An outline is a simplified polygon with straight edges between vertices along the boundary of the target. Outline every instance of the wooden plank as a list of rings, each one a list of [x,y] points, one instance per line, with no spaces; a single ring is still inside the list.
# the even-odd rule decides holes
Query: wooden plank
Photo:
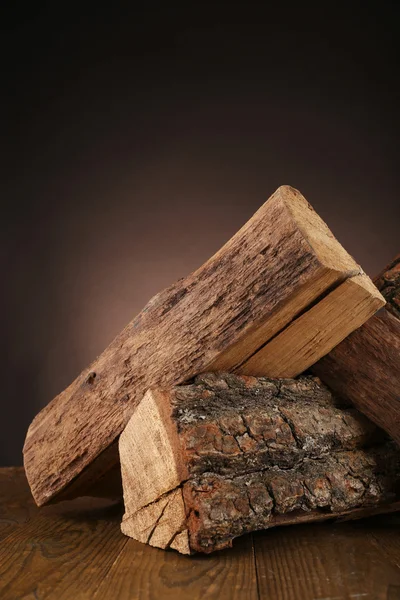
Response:
[[[205,562],[200,559],[188,559],[175,553],[165,553],[143,545],[122,535],[120,531],[120,509],[114,504],[101,500],[82,498],[71,503],[62,503],[40,509],[34,506],[23,469],[0,469],[0,488],[1,510],[8,509],[8,518],[19,523],[18,532],[14,530],[0,545],[0,597],[4,600],[68,600],[75,598],[80,600],[117,598],[121,600],[136,598],[143,600],[149,599],[202,600],[205,595],[211,599],[241,599],[246,589],[246,600],[258,600],[252,537],[243,538],[233,549]],[[20,506],[27,501],[33,506],[34,519],[19,521]]]
[[[8,489],[2,488],[2,492],[19,500],[10,504],[8,509],[13,519],[17,520],[19,525],[10,530],[8,536],[4,537],[0,545],[0,596],[2,600],[46,599],[67,600],[73,598],[90,599],[105,575],[126,543],[126,538],[120,533],[118,525],[121,507],[108,501],[87,498],[83,498],[72,504],[63,503],[40,510],[34,507],[34,513],[23,523],[20,518],[20,501],[25,496],[17,490],[25,479],[20,470],[17,478],[13,477]],[[0,480],[4,481],[4,475]]]
[[[368,532],[370,536],[372,536],[374,542],[385,555],[390,562],[395,566],[400,569],[400,517],[399,513],[394,515],[383,515],[370,520],[368,524]]]
[[[0,468],[0,541],[6,537],[16,528],[27,522],[33,515],[37,514],[38,510],[34,502],[22,467],[11,467],[9,468]]]
[[[206,558],[200,555],[189,557],[173,552],[165,552],[130,539],[109,571],[94,597],[97,600],[102,600],[107,598],[151,600],[240,600],[259,600],[252,537],[249,535],[237,540],[232,549],[219,552]]]
[[[194,384],[163,390],[149,389],[135,411],[120,438],[120,456],[124,493],[125,513],[121,528],[124,533],[141,542],[165,549],[172,548],[186,554],[197,552],[208,553],[231,546],[234,538],[245,533],[278,525],[333,518],[342,514],[358,519],[373,510],[393,510],[392,503],[400,501],[397,479],[400,474],[400,451],[393,442],[387,443],[378,428],[352,408],[338,408],[330,391],[315,378],[273,379],[209,373],[196,377]]]
[[[336,392],[349,400],[361,411],[386,431],[400,444],[400,313],[398,308],[400,301],[400,256],[394,260],[376,280],[377,285],[381,288],[388,302],[385,308],[347,338],[313,366],[311,370]]]
[[[171,385],[188,380],[196,374],[223,364],[227,370],[240,365],[328,291],[361,273],[361,269],[336,240],[328,228],[298,191],[283,185],[220,251],[195,272],[154,297],[143,310],[110,345],[99,358],[37,416],[29,428],[24,449],[24,462],[29,482],[36,502],[41,505],[60,497],[73,481],[75,496],[86,491],[87,481],[93,483],[92,468],[104,476],[106,463],[111,471],[115,463],[100,458],[116,440],[145,391],[153,385]],[[384,301],[373,292],[371,300],[371,308]],[[352,327],[356,315],[349,311],[346,327]],[[321,356],[330,349],[320,345]],[[86,477],[80,490],[80,474]]]
[[[351,523],[324,525],[305,525],[275,529],[254,535],[255,548],[250,534],[236,540],[232,548],[208,556],[198,555],[190,557],[155,549],[119,535],[119,513],[109,502],[81,498],[71,503],[64,503],[34,511],[41,518],[38,526],[20,521],[10,536],[0,544],[0,597],[5,600],[69,600],[73,598],[80,600],[151,600],[201,600],[205,598],[227,600],[269,600],[348,599],[399,600],[399,554],[400,524],[398,514]],[[21,469],[0,469],[0,501],[9,504],[9,515],[13,518],[13,505],[18,516],[18,503],[26,499],[27,485]],[[121,541],[121,547],[105,535],[106,524]],[[254,550],[257,558],[257,572],[254,558]]]
[[[374,545],[368,537],[368,519],[357,527],[353,523],[308,525],[272,530],[254,534],[258,582],[261,599],[288,600],[330,600],[355,599],[388,600],[388,598],[399,598],[400,584],[400,570],[391,564],[381,550]]]

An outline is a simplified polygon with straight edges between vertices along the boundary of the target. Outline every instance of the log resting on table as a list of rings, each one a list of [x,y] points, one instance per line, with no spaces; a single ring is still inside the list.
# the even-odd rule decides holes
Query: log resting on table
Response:
[[[139,541],[163,548],[172,548],[184,553],[203,552],[208,553],[231,545],[233,538],[244,533],[277,525],[342,517],[358,518],[366,514],[393,510],[399,507],[400,450],[374,424],[352,407],[340,406],[327,388],[314,377],[281,380],[209,373],[196,378],[194,384],[176,387],[166,391],[157,389],[149,390],[135,411],[120,439],[120,452],[125,508],[121,531]]]
[[[389,433],[392,438],[400,444],[400,255],[398,255],[376,279],[375,283],[387,301],[386,306],[314,365],[311,370],[336,392],[353,403],[361,411]]]

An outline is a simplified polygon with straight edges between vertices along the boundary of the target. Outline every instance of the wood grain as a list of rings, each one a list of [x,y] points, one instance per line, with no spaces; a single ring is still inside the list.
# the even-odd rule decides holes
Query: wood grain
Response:
[[[23,524],[27,523],[32,516],[37,514],[38,510],[34,502],[22,467],[12,467],[5,469],[0,469],[0,541],[11,533],[15,529]]]
[[[375,315],[366,323],[354,332],[326,356],[317,362],[310,370],[318,376],[337,393],[351,401],[356,407],[386,431],[400,444],[400,320],[399,316],[400,290],[400,256],[396,258],[376,279],[376,285],[381,288],[388,303],[385,308]]]
[[[173,552],[159,550],[130,539],[96,593],[95,600],[102,600],[107,598],[151,600],[259,600],[252,536],[244,536],[234,545],[233,549],[205,557],[201,555],[186,557]]]
[[[34,498],[39,506],[55,499],[72,483],[75,496],[80,494],[79,475],[86,473],[82,489],[87,489],[87,479],[92,480],[92,466],[101,472],[105,464],[98,465],[99,457],[119,436],[138,402],[149,387],[156,385],[167,386],[188,380],[196,374],[219,365],[229,370],[241,364],[324,294],[348,279],[361,274],[361,269],[336,240],[328,228],[299,192],[288,186],[282,186],[273,195],[223,248],[194,273],[179,281],[150,300],[143,310],[93,363],[63,392],[38,414],[29,428],[24,448],[24,463]],[[347,327],[351,329],[355,311],[348,313]],[[321,356],[330,349],[320,345]],[[376,293],[373,304],[376,309]]]
[[[119,532],[118,523],[120,516],[120,507],[101,504],[101,501],[82,499],[78,507],[61,505],[43,510],[22,526],[15,529],[3,540],[0,549],[0,596],[2,600],[45,599],[69,600],[73,598],[90,599],[106,573],[125,544],[125,539]]]
[[[312,307],[300,316],[237,369],[236,372],[247,375],[278,377],[294,377],[315,363],[322,355],[326,354],[347,337],[347,335],[366,322],[382,305],[381,296],[369,278],[363,275],[348,279],[329,293]],[[349,322],[349,315],[353,316]]]
[[[356,527],[351,523],[341,524],[324,524],[292,527],[285,530],[272,530],[254,535],[257,568],[260,598],[279,600],[339,600],[346,599],[387,600],[390,593],[400,592],[400,572],[374,544],[368,542],[368,535],[364,526]],[[400,530],[396,527],[397,536]]]
[[[120,455],[124,493],[125,512],[121,528],[124,533],[139,541],[164,549],[173,548],[187,554],[195,552],[208,553],[231,546],[234,538],[245,533],[284,524],[333,518],[339,515],[361,518],[371,510],[392,510],[392,503],[400,503],[400,491],[396,482],[400,474],[400,451],[395,444],[387,441],[379,429],[353,408],[338,407],[330,391],[315,378],[273,379],[209,373],[195,378],[194,384],[163,390],[149,390],[133,414],[120,439]]]

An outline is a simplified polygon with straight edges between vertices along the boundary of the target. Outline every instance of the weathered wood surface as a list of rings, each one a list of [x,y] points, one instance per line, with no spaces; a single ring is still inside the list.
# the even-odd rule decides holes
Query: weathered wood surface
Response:
[[[0,545],[2,539],[6,538],[12,531],[22,524],[27,523],[31,517],[37,513],[38,509],[35,504],[24,476],[21,475],[22,468],[8,468],[6,469],[0,469]]]
[[[188,380],[196,374],[218,366],[230,370],[238,367],[318,300],[351,278],[358,278],[369,299],[367,311],[364,302],[344,311],[339,336],[344,337],[385,302],[354,261],[337,242],[328,228],[298,191],[283,185],[224,247],[197,271],[176,283],[153,298],[142,311],[95,361],[63,392],[38,414],[29,428],[24,449],[24,464],[33,495],[38,505],[89,492],[97,477],[106,480],[108,471],[115,473],[115,462],[108,448],[115,443],[138,402],[149,387],[155,385],[169,386]],[[317,353],[310,353],[311,363],[329,351],[338,338],[327,333],[326,340],[320,340]]]
[[[33,504],[23,469],[0,469],[0,493],[3,511],[7,506],[8,518],[13,526],[6,538],[0,541],[0,599],[5,600],[131,600],[269,600],[303,600],[327,598],[370,598],[374,600],[398,599],[400,590],[400,518],[396,515],[387,515],[349,523],[308,524],[274,529],[238,538],[231,549],[208,555],[183,556],[176,552],[165,552],[140,543],[123,535],[120,530],[121,514],[114,504],[102,500],[81,498],[71,503],[61,503],[38,510]],[[21,519],[20,507],[29,503],[33,510]]]
[[[120,439],[120,452],[125,508],[121,531],[135,539],[162,548],[171,548],[187,554],[197,551],[207,553],[230,546],[234,538],[248,532],[285,524],[324,519],[341,515],[361,516],[370,510],[392,510],[400,507],[400,491],[397,478],[400,474],[400,450],[372,423],[353,408],[339,407],[329,390],[315,378],[283,379],[279,380],[209,373],[197,377],[194,384],[176,387],[167,391],[149,390],[135,411]]]
[[[62,503],[39,511],[35,506],[20,520],[20,506],[30,504],[31,496],[23,469],[13,469],[10,478],[8,469],[0,469],[0,485],[1,495],[8,507],[9,518],[13,517],[14,525],[0,543],[0,599],[5,600],[51,599],[66,600],[73,598],[91,598],[106,573],[125,544],[122,536],[118,534],[121,505],[102,500],[83,498],[77,503]]]
[[[317,361],[319,357],[331,350],[345,338],[348,333],[349,314],[351,317],[351,326],[353,330],[365,323],[381,305],[381,298],[376,293],[376,289],[372,282],[364,274],[348,279],[299,317],[245,362],[236,372],[244,374],[257,376],[261,375],[273,377],[294,377],[303,372]]]
[[[400,587],[395,563],[398,559],[397,548],[390,549],[389,555],[385,552],[387,542],[400,533],[399,529],[400,523],[398,517],[390,515],[384,515],[376,518],[340,525],[329,523],[282,528],[254,534],[254,539],[260,599],[293,600],[397,600],[400,596]]]
[[[112,567],[105,577],[95,596],[96,600],[110,599],[171,600],[260,600],[253,540],[251,536],[245,536],[236,542],[232,549],[207,556],[201,555],[190,557],[181,555],[176,552],[166,552],[140,543],[124,536],[128,542]]]
[[[326,356],[316,363],[311,370],[340,395],[348,399],[361,411],[386,431],[400,444],[400,272],[400,254],[376,279],[375,283],[379,287],[387,301],[385,308],[374,316],[360,328],[354,332]]]

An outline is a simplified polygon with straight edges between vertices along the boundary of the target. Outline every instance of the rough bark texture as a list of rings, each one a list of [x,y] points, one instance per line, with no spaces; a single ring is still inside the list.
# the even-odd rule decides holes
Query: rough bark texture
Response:
[[[350,401],[361,411],[385,430],[400,444],[400,272],[400,255],[376,278],[375,282],[387,301],[386,307],[349,336],[332,351],[313,366],[311,370],[339,394]]]
[[[363,516],[363,510],[383,510],[399,500],[400,451],[377,427],[352,407],[340,406],[328,389],[315,378],[305,377],[292,381],[209,373],[196,378],[194,384],[175,388],[158,396],[156,392],[149,392],[144,402],[149,412],[161,419],[158,426],[141,431],[143,415],[134,413],[120,440],[120,451],[126,511],[122,525],[123,532],[142,541],[164,548],[174,547],[182,552],[211,552],[231,545],[233,538],[244,533],[277,525],[330,518],[341,515]],[[149,478],[158,480],[154,487],[136,477],[136,472],[143,469],[143,462],[138,463],[138,449],[145,439],[147,443],[143,458]],[[166,511],[175,516],[173,524]],[[179,535],[181,543],[172,547]]]
[[[387,302],[386,309],[399,319],[400,319],[400,253],[383,271],[381,274],[376,277],[375,284],[382,294]]]
[[[28,431],[24,449],[24,465],[34,498],[39,505],[68,496],[88,493],[97,473],[106,478],[105,466],[115,472],[108,449],[117,439],[146,390],[153,385],[169,386],[185,381],[202,371],[219,368],[231,370],[239,366],[321,297],[352,277],[360,277],[360,268],[335,239],[327,227],[298,191],[283,185],[257,212],[243,228],[214,256],[198,270],[153,298],[142,311],[95,361],[63,392],[58,396],[35,418]],[[341,331],[342,338],[357,326],[358,308],[348,308]],[[367,318],[384,302],[375,289],[370,292],[371,301]],[[320,340],[318,357],[313,354],[311,363],[331,349],[331,337],[324,343]]]

